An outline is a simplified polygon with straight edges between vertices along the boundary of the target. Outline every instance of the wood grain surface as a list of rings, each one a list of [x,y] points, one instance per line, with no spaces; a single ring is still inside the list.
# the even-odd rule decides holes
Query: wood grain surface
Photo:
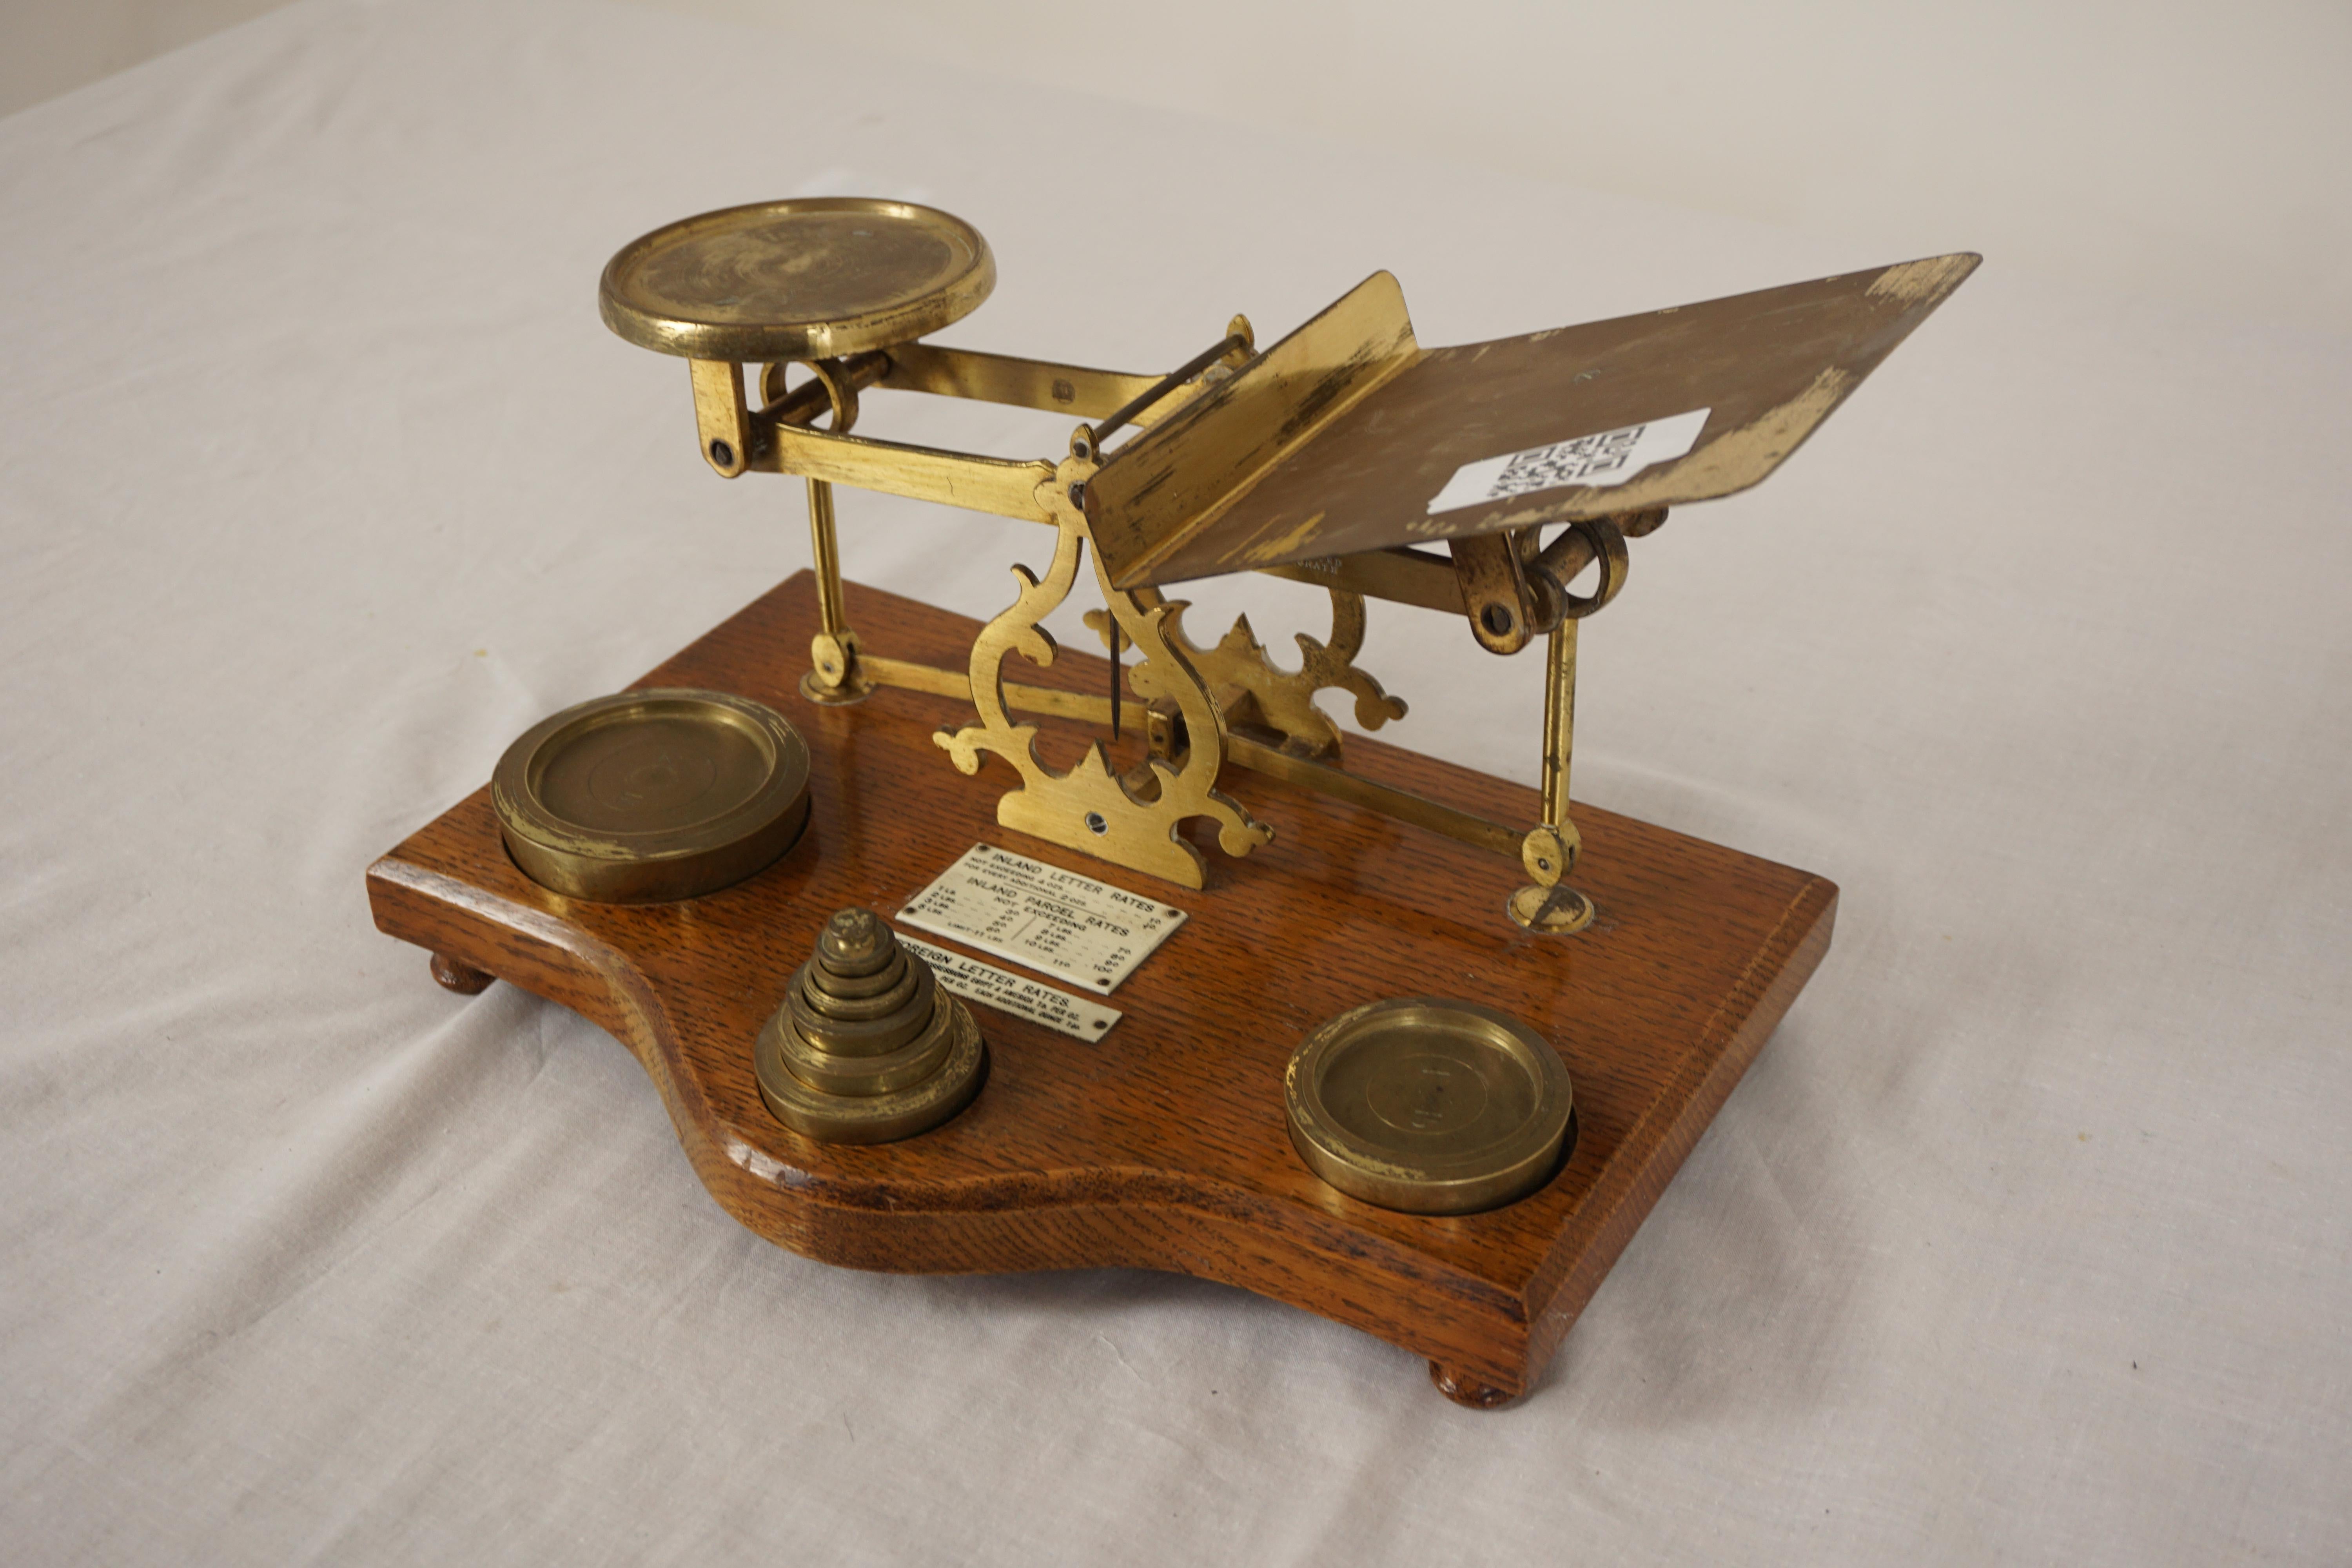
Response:
[[[1224,786],[1279,835],[1243,861],[1208,849],[1209,886],[1181,889],[997,826],[994,802],[1015,776],[996,763],[966,779],[930,739],[970,711],[955,701],[887,689],[855,708],[820,708],[798,695],[816,606],[806,572],[765,595],[638,682],[727,689],[776,707],[808,738],[814,757],[812,823],[800,843],[768,870],[721,892],[674,905],[616,906],[572,901],[530,882],[506,856],[485,785],[370,868],[367,887],[378,927],[431,952],[443,984],[487,973],[577,1011],[619,1037],[649,1071],[698,1175],[728,1213],[782,1247],[843,1267],[937,1274],[1121,1265],[1172,1269],[1241,1285],[1427,1355],[1440,1388],[1483,1407],[1523,1394],[1829,946],[1837,890],[1823,879],[1584,805],[1577,809],[1586,852],[1576,880],[1600,906],[1594,927],[1569,940],[1530,937],[1504,917],[1515,865],[1232,767]],[[900,1143],[859,1147],[812,1143],[772,1119],[754,1085],[751,1045],[829,914],[858,903],[889,915],[980,841],[1169,900],[1192,917],[1108,1000],[1126,1016],[1105,1037],[1083,1042],[975,1003],[992,1061],[978,1100],[942,1129]],[[1558,1175],[1531,1196],[1484,1215],[1432,1218],[1387,1212],[1340,1195],[1306,1170],[1287,1139],[1281,1090],[1286,1058],[1316,1025],[1361,1002],[1402,993],[1473,999],[1513,1012],[1554,1042],[1574,1079],[1572,1143]],[[1536,820],[1535,791],[1353,736],[1350,769],[1513,822]],[[872,651],[961,668],[975,622],[851,584],[850,618]],[[1067,650],[1038,683],[1099,690],[1105,663]],[[1086,738],[1074,729],[1046,747],[1057,767],[1074,761]]]

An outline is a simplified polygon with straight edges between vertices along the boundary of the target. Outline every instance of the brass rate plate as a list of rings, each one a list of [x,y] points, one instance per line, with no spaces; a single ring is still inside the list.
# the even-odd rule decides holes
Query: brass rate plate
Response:
[[[1540,1035],[1504,1013],[1474,1004],[1409,996],[1374,1002],[1343,1014],[1313,1032],[1292,1057],[1286,1076],[1286,1102],[1294,1144],[1309,1168],[1341,1193],[1383,1207],[1418,1214],[1455,1215],[1497,1206],[1543,1185],[1557,1166],[1573,1104],[1570,1079],[1557,1052]]]
[[[805,742],[781,715],[761,704],[731,694],[684,689],[652,689],[599,698],[557,713],[527,731],[509,747],[493,772],[492,798],[509,854],[533,880],[567,896],[605,902],[646,902],[694,898],[741,880],[773,862],[797,840],[809,817],[810,756]]]
[[[961,319],[988,297],[996,278],[992,255],[981,235],[962,220],[928,206],[871,198],[820,197],[765,202],[706,213],[654,230],[620,249],[603,273],[600,293],[602,318],[619,336],[646,348],[702,360],[749,363],[829,358],[908,342]]]

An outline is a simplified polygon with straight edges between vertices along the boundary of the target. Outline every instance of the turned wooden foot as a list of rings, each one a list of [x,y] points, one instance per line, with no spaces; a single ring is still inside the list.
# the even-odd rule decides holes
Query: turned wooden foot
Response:
[[[430,956],[430,971],[435,981],[451,992],[466,995],[477,994],[488,987],[496,977],[488,973],[473,968],[436,951]]]
[[[1433,1359],[1428,1364],[1432,1382],[1447,1398],[1465,1406],[1485,1410],[1494,1409],[1513,1402],[1518,1396],[1447,1369]]]

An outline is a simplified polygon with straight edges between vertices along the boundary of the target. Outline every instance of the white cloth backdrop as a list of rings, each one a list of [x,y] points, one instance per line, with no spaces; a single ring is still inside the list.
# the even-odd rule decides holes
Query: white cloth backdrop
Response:
[[[1131,367],[1173,364],[1244,309],[1271,337],[1381,266],[1402,278],[1424,342],[1496,336],[1901,259],[1772,230],[1059,95],[796,53],[789,37],[593,5],[311,2],[0,122],[0,1531],[15,1562],[1259,1562],[2327,1563],[2352,1552],[2352,1174],[2347,1174],[2352,684],[2351,347],[2038,287],[1993,258],[1768,487],[1675,517],[1586,639],[1577,783],[1589,800],[1826,873],[1844,888],[1836,948],[1521,1407],[1488,1415],[1450,1406],[1402,1352],[1234,1289],[1135,1271],[955,1279],[866,1276],[809,1264],[743,1232],[701,1192],[642,1072],[616,1042],[509,986],[458,1000],[368,921],[363,867],[481,781],[508,739],[552,709],[620,686],[806,559],[793,486],[715,480],[695,458],[685,373],[602,329],[593,288],[620,242],[678,215],[772,195],[860,190],[936,201],[991,237],[1003,281],[951,342]],[[1488,665],[1458,628],[1378,606],[1366,662],[1415,705],[1405,743],[1531,779],[1538,667]],[[845,493],[850,574],[974,614],[1001,608],[1033,531]],[[869,424],[1014,454],[1054,450],[1065,421],[892,399]],[[1311,601],[1268,583],[1202,591],[1203,627],[1244,606],[1273,647],[1313,622]]]

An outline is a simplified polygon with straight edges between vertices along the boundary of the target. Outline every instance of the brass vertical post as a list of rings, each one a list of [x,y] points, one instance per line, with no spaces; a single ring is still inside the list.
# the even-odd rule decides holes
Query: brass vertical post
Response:
[[[1543,934],[1567,935],[1584,929],[1596,916],[1591,900],[1565,883],[1581,854],[1580,837],[1572,820],[1570,799],[1580,620],[1608,604],[1622,588],[1629,564],[1622,531],[1610,519],[1580,521],[1526,567],[1554,623],[1549,644],[1540,786],[1541,822],[1521,842],[1521,863],[1533,880],[1512,894],[1507,907],[1511,918],[1525,929]],[[1565,585],[1587,562],[1600,565],[1600,580],[1592,595],[1578,596]]]
[[[847,628],[844,602],[832,484],[826,480],[810,478],[806,482],[814,573],[816,576],[821,629],[837,640]]]
[[[874,683],[859,668],[857,637],[848,624],[844,595],[832,483],[811,477],[806,482],[814,570],[816,580],[821,630],[812,642],[812,671],[802,682],[803,694],[819,704],[845,705],[863,700],[874,689]],[[811,369],[824,387],[831,405],[833,432],[845,435],[856,423],[857,405],[855,384],[838,360],[812,361]],[[771,366],[762,386],[772,401],[782,395],[782,364]]]
[[[1570,766],[1572,754],[1579,619],[1563,617],[1549,635],[1541,782],[1541,818],[1546,825],[1559,828],[1569,822]]]

